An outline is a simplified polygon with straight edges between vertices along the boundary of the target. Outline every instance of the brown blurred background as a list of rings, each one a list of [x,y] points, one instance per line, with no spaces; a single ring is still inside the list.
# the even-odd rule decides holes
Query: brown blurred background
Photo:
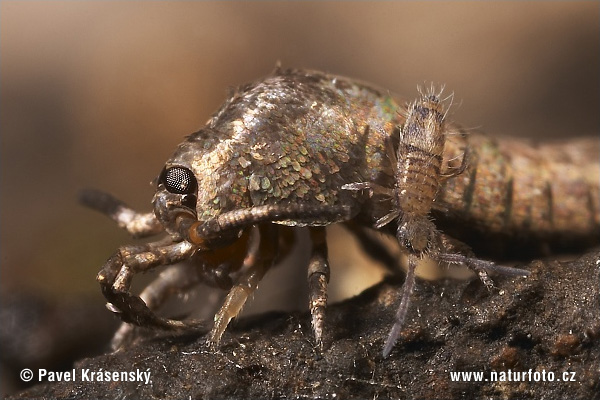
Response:
[[[53,299],[67,300],[90,296],[101,305],[102,300],[95,276],[101,265],[117,247],[132,240],[111,221],[76,204],[77,191],[89,186],[109,191],[137,209],[149,211],[153,189],[149,184],[182,138],[198,129],[224,100],[228,88],[266,76],[279,61],[284,66],[316,69],[369,81],[408,97],[415,96],[417,85],[426,82],[444,83],[455,95],[452,118],[469,127],[479,127],[491,134],[549,138],[599,134],[600,2],[316,2],[28,2],[4,1],[0,2],[1,259],[1,292],[34,291]],[[354,260],[354,255],[339,255],[339,244],[332,249],[332,263],[344,266]],[[362,279],[377,279],[378,274],[369,272]],[[279,298],[287,296],[278,281]],[[334,281],[347,273],[334,271]]]

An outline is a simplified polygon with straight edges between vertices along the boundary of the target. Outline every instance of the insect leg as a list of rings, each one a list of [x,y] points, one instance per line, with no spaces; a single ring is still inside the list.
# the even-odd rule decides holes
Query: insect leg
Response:
[[[410,302],[414,288],[415,280],[415,269],[419,260],[414,254],[409,254],[408,259],[408,268],[404,284],[403,285],[403,291],[400,303],[395,317],[395,321],[384,346],[383,353],[384,358],[389,355],[398,338],[402,328],[409,308]]]
[[[133,276],[137,273],[150,270],[156,266],[172,264],[182,261],[190,257],[195,250],[194,246],[187,242],[164,245],[159,242],[137,246],[126,246],[119,249],[105,264],[97,276],[97,280],[100,284],[103,293],[108,302],[107,307],[112,311],[119,314],[122,320],[141,326],[154,326],[166,329],[176,329],[195,325],[189,323],[161,318],[155,315],[148,307],[140,297],[130,294],[129,290]]]
[[[449,170],[443,173],[440,173],[440,177],[443,181],[444,180],[455,177],[460,175],[466,170],[469,165],[469,159],[470,157],[469,148],[465,148],[463,152],[463,155],[461,165],[453,170],[449,169]]]
[[[82,204],[106,215],[117,223],[120,227],[124,229],[134,237],[147,237],[162,232],[164,229],[153,213],[139,213],[128,207],[124,203],[107,193],[91,189],[87,189],[80,192],[79,200]]]
[[[143,290],[139,297],[146,305],[149,310],[154,311],[161,307],[164,303],[171,295],[181,293],[199,283],[200,277],[197,273],[193,273],[195,270],[186,265],[172,265],[166,269],[153,281]],[[135,326],[128,323],[123,323],[115,334],[111,342],[111,349],[116,350],[131,342]]]
[[[214,348],[219,344],[220,340],[230,321],[238,315],[247,300],[255,291],[260,281],[271,266],[276,256],[277,248],[277,239],[275,234],[277,229],[273,224],[265,224],[259,227],[253,226],[251,235],[249,248],[243,266],[245,273],[240,276],[236,283],[228,293],[223,304],[217,313],[214,318],[214,325],[209,335],[208,344]]]
[[[491,290],[494,285],[492,280],[489,276],[488,272],[511,276],[527,276],[531,273],[526,270],[510,267],[500,266],[493,262],[476,258],[470,249],[467,245],[453,238],[440,233],[439,238],[444,251],[432,251],[428,255],[435,260],[453,264],[463,264],[467,266],[475,272],[486,287]]]
[[[503,275],[514,276],[529,276],[531,272],[526,270],[512,267],[501,266],[493,262],[463,255],[464,254],[448,253],[431,253],[432,258],[434,258],[440,261],[457,264],[465,264],[479,274],[480,277],[486,286],[489,286],[481,275],[485,273],[491,272]]]
[[[312,318],[311,321],[313,330],[318,348],[323,349],[323,335],[325,315],[325,311],[327,300],[327,285],[329,281],[330,271],[328,260],[326,237],[326,232],[324,227],[317,227],[309,229],[310,237],[312,244],[312,252],[308,270],[309,306]]]

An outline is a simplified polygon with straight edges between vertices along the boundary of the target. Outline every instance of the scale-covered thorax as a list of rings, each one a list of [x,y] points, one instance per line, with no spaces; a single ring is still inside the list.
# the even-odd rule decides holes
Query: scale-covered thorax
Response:
[[[283,71],[261,81],[241,88],[232,95],[201,131],[192,135],[182,144],[169,164],[188,163],[198,180],[197,218],[204,221],[229,210],[285,202],[300,202],[326,205],[345,204],[361,209],[360,203],[366,197],[340,188],[346,183],[361,181],[372,181],[388,183],[393,179],[385,148],[399,119],[398,106],[389,96],[383,96],[377,91],[341,78],[311,72]],[[311,220],[309,225],[317,225],[319,221]],[[321,221],[328,224],[336,221]]]

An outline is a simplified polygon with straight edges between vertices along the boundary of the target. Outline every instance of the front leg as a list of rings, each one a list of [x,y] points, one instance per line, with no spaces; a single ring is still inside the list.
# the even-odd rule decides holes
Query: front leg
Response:
[[[105,264],[97,276],[97,280],[101,285],[102,291],[108,302],[107,306],[112,311],[119,314],[122,320],[140,326],[153,326],[168,329],[176,329],[186,327],[190,325],[179,321],[161,318],[155,315],[140,297],[133,295],[129,292],[133,276],[138,273],[148,271],[160,265],[174,264],[189,258],[195,250],[194,246],[186,241],[164,245],[159,242],[138,246],[126,246],[119,249]]]
[[[170,296],[184,292],[200,282],[200,276],[195,269],[188,265],[178,264],[169,267],[160,273],[158,277],[154,280],[141,292],[139,297],[146,305],[148,309],[154,312],[161,307]],[[133,341],[135,329],[135,325],[125,322],[123,322],[111,341],[111,349],[117,350],[127,345]]]

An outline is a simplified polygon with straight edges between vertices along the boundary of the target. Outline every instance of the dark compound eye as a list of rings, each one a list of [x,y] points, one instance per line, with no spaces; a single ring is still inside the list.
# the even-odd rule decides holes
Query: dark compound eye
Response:
[[[177,194],[194,194],[197,187],[197,183],[193,174],[189,169],[182,167],[170,167],[172,168],[165,169],[161,175],[160,179],[160,183],[162,183],[169,192]]]

